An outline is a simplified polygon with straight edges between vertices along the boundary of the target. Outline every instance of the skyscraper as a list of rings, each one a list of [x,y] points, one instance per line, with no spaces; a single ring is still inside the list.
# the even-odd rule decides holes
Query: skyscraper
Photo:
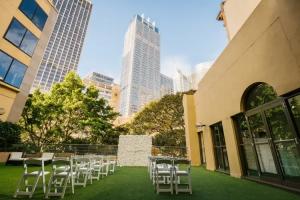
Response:
[[[137,14],[132,20],[126,33],[125,38],[123,54],[123,62],[121,80],[121,100],[120,111],[123,116],[129,116],[138,111],[142,107],[149,102],[160,97],[160,38],[159,29],[155,26],[155,22],[151,22],[149,18],[147,19]]]
[[[173,79],[163,74],[160,74],[160,97],[164,97],[162,96],[169,94],[173,94],[174,92],[174,86]]]
[[[44,53],[44,55],[37,74],[35,78],[32,90],[39,87],[42,91],[49,91],[51,87],[54,83],[61,82],[69,71],[77,70],[80,56],[82,49],[85,36],[92,8],[92,4],[90,0],[52,0],[55,6],[59,13],[58,19],[56,23],[47,47]]]

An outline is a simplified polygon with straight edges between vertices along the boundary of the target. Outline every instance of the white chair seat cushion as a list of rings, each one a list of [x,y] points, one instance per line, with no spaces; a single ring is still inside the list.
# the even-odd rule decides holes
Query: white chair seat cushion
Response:
[[[170,175],[170,171],[164,170],[160,170],[162,171],[158,171],[158,175]]]
[[[34,171],[32,172],[26,174],[33,175],[38,175],[39,171]],[[44,175],[46,175],[50,173],[49,171],[44,171]],[[40,176],[42,176],[42,173],[40,173]]]
[[[179,175],[188,175],[189,173],[188,172],[183,170],[176,171],[176,174]]]

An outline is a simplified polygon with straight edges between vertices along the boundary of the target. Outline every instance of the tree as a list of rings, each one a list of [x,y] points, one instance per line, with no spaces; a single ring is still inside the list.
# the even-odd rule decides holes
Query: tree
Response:
[[[99,98],[99,91],[93,87],[89,87],[86,91],[83,101],[83,113],[84,115],[83,124],[87,132],[90,132],[90,141],[94,143],[106,143],[110,144],[109,139],[110,137],[114,138],[116,134],[113,126],[113,122],[119,114],[113,111],[113,108],[109,106],[107,102],[103,98]]]
[[[130,125],[130,130],[131,134],[144,134],[153,136],[155,145],[166,146],[185,146],[184,128],[184,124],[183,113],[184,111],[182,103],[182,94],[179,93],[174,95],[166,95],[158,101],[150,102],[141,112],[137,113]]]
[[[41,149],[45,143],[50,143],[55,142],[58,138],[59,133],[60,135],[60,128],[56,117],[57,117],[60,109],[58,105],[51,101],[48,94],[44,94],[37,90],[31,95],[30,95],[26,102],[19,124],[22,129],[25,142],[29,142],[39,149]]]
[[[16,124],[14,124],[10,122],[4,122],[0,121],[0,146],[1,148],[5,148],[9,147],[13,144],[16,144],[21,142],[20,136],[21,134],[21,128]]]
[[[89,141],[95,143],[101,143],[103,139],[115,134],[113,124],[114,119],[118,116],[103,98],[100,98],[99,91],[93,87],[85,88],[80,77],[73,72],[70,72],[65,78],[63,82],[55,84],[49,93],[44,94],[37,90],[28,98],[19,123],[23,130],[25,139],[40,149],[47,143],[53,143],[57,142],[62,143],[69,143],[74,141],[74,137],[88,138]]]

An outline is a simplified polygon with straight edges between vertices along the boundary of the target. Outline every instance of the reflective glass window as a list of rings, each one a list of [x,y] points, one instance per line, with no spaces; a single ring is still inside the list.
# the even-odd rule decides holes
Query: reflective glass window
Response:
[[[15,19],[13,19],[11,23],[5,36],[5,38],[14,44],[14,45],[19,46],[21,43],[24,36],[26,32],[26,28],[18,21]]]
[[[261,83],[250,89],[246,97],[245,105],[245,109],[248,110],[252,109],[259,106],[271,101],[275,100],[277,98],[277,94],[276,93],[272,87],[264,83]]]
[[[35,36],[29,31],[27,31],[23,40],[20,47],[24,52],[32,56],[35,48],[37,44],[38,40],[39,39]]]
[[[43,29],[48,17],[46,13],[38,6],[36,10],[35,14],[32,19],[33,23],[41,30]]]
[[[7,75],[6,76],[4,81],[9,84],[13,86],[18,88],[20,87],[26,71],[26,66],[18,61],[16,60],[14,60],[9,70]]]
[[[4,53],[0,51],[0,80],[3,80],[10,66],[13,59],[11,57]]]
[[[35,12],[37,5],[35,1],[36,0],[23,0],[19,7],[19,8],[27,17],[31,19],[33,16]]]

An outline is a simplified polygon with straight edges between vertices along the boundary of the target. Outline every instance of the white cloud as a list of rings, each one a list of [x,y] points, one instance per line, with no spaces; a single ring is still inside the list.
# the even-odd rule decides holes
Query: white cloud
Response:
[[[200,63],[194,66],[193,72],[194,76],[192,76],[193,78],[192,85],[193,89],[197,89],[198,85],[201,80],[205,75],[212,65],[213,65],[214,61],[210,61],[206,62]]]

